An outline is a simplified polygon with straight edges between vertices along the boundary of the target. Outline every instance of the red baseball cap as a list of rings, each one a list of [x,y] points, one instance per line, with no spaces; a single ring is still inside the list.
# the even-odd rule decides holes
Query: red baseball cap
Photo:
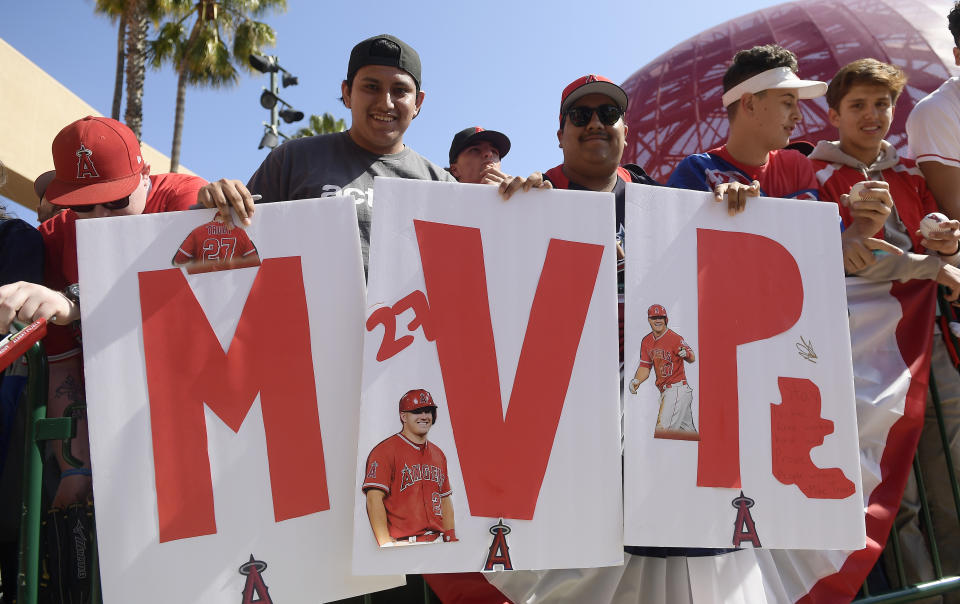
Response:
[[[560,112],[561,117],[573,104],[583,96],[596,93],[609,96],[625,113],[628,105],[628,97],[624,90],[607,78],[599,75],[591,74],[577,79],[569,84],[562,92]]]
[[[653,304],[648,309],[648,318],[659,317],[667,318],[667,311],[663,306],[658,304]]]
[[[127,126],[110,118],[87,116],[68,125],[59,132],[52,144],[52,152],[55,168],[55,176],[46,189],[46,198],[52,203],[63,206],[95,204],[121,199],[131,194],[139,185],[144,166],[139,143],[135,135]]]
[[[406,412],[417,410],[421,408],[429,407],[436,408],[437,406],[434,402],[430,393],[423,389],[413,389],[404,394],[399,403],[399,411]]]

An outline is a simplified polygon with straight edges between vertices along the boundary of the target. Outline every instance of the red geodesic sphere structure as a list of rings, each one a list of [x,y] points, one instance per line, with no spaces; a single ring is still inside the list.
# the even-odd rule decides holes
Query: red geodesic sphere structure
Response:
[[[953,4],[947,0],[806,0],[781,4],[730,20],[681,43],[631,75],[623,85],[630,98],[626,119],[629,129],[623,163],[638,163],[662,183],[683,157],[719,146],[726,140],[728,124],[722,101],[722,78],[736,51],[767,43],[776,43],[797,54],[800,78],[829,81],[841,66],[858,59],[870,57],[902,67],[908,73],[909,81],[898,102],[888,140],[902,151],[906,146],[905,121],[913,105],[951,76],[953,43],[947,25],[947,15]],[[822,98],[801,102],[803,121],[794,133],[794,140],[836,140],[837,132],[828,122],[826,100]]]

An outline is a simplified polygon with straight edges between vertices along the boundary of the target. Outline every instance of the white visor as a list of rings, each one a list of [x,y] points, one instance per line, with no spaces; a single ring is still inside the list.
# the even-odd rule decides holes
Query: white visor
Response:
[[[758,74],[742,82],[723,94],[722,99],[723,106],[727,107],[733,103],[739,101],[744,93],[755,94],[765,90],[776,89],[797,89],[799,98],[804,99],[816,98],[825,94],[827,90],[827,83],[820,81],[802,80],[788,67],[779,67]]]

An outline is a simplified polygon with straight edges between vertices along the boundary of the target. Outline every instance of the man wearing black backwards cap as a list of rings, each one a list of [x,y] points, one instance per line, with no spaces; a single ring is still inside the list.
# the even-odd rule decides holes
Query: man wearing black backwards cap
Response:
[[[421,68],[419,55],[413,48],[392,35],[378,35],[358,43],[351,52],[346,78],[341,85],[342,101],[351,111],[351,125],[348,131],[292,140],[281,145],[270,153],[246,185],[236,180],[221,179],[199,190],[198,201],[208,207],[218,207],[229,221],[228,207],[233,207],[242,222],[247,224],[254,211],[253,193],[262,195],[261,203],[306,198],[348,196],[355,202],[361,237],[364,266],[368,257],[369,235],[374,193],[373,186],[375,175],[428,180],[455,181],[449,173],[404,145],[402,136],[420,110],[425,96],[421,88]]]
[[[449,171],[460,183],[487,184],[500,184],[507,176],[500,171],[500,162],[510,149],[510,140],[502,133],[474,126],[464,129],[454,136],[449,153]]]

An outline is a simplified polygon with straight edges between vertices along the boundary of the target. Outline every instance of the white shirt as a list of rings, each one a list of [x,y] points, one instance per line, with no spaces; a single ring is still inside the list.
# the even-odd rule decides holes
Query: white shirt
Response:
[[[953,77],[945,82],[936,90],[918,102],[907,119],[906,126],[911,154],[918,163],[930,161],[937,162],[948,166],[960,168],[960,77]]]

